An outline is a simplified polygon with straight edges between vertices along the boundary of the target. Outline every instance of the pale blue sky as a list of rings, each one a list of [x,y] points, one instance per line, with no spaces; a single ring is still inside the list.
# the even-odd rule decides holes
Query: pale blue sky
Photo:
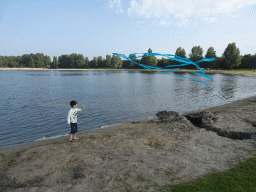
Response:
[[[178,0],[88,0],[0,0],[0,55],[5,56],[15,56],[33,53],[42,53],[51,57],[74,53],[82,54],[90,60],[94,57],[101,56],[105,59],[107,54],[117,53],[129,56],[129,54],[147,52],[150,47],[154,53],[167,54],[175,54],[177,48],[180,47],[184,48],[187,56],[191,53],[192,46],[202,46],[204,57],[209,47],[213,46],[218,57],[222,55],[229,43],[235,42],[241,54],[256,54],[256,0]]]

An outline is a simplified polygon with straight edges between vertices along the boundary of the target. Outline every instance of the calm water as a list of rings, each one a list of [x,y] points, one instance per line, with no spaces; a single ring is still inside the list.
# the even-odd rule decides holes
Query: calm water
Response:
[[[207,78],[194,75],[190,73],[182,73],[184,76],[206,82],[209,86],[191,80],[157,72],[127,71],[14,71],[6,71],[0,70],[0,102],[1,106],[0,115],[0,147],[5,147],[17,145],[27,142],[45,139],[49,139],[69,135],[70,129],[67,123],[67,118],[71,100],[77,100],[79,109],[84,104],[85,108],[82,112],[78,112],[78,133],[104,128],[115,123],[145,120],[149,117],[155,116],[155,113],[162,110],[175,111],[181,113],[220,105],[256,95],[256,78],[248,76],[234,76],[218,74],[208,74],[213,78],[213,82]]]

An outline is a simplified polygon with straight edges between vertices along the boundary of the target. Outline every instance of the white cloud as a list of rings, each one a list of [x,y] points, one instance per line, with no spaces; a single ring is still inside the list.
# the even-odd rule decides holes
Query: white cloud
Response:
[[[161,19],[159,25],[168,26],[170,26],[172,22],[164,20],[165,19]]]
[[[111,0],[109,1],[110,5],[110,8],[114,8],[115,5],[117,8],[119,8],[117,12],[118,13],[124,13],[124,11],[121,7],[121,0]]]
[[[215,17],[211,17],[209,18],[205,18],[203,19],[207,22],[215,22],[217,19]]]
[[[238,13],[234,14],[228,14],[227,17],[237,18],[239,15]]]
[[[256,4],[256,0],[214,0],[216,1],[208,0],[196,0],[192,1],[182,0],[176,1],[178,0],[130,0],[130,6],[127,10],[128,16],[140,16],[148,18],[159,18],[159,19],[168,17],[172,15],[180,20],[184,22],[187,21],[187,18],[193,15],[201,16],[205,17],[206,16],[210,16],[220,14],[230,14],[238,10],[239,8]],[[209,22],[213,22],[217,20],[212,17],[208,18],[204,18]],[[159,22],[163,24],[163,21]]]
[[[221,13],[232,13],[238,10],[239,8],[247,6],[254,5],[256,4],[256,0],[245,0],[247,1],[241,0],[223,0],[225,1],[217,0],[219,1],[218,12]]]

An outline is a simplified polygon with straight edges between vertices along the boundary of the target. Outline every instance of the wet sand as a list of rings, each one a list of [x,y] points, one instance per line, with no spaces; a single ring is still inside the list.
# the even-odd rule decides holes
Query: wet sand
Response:
[[[255,119],[256,109],[256,96],[228,104],[203,110],[202,121],[200,125],[187,119],[189,114],[178,114],[174,112],[165,120],[158,117],[154,119],[145,121],[118,124],[102,129],[85,133],[76,133],[79,139],[69,143],[69,136],[45,141],[40,141],[0,150],[0,191],[15,192],[42,191],[72,191],[76,192],[85,191],[116,191],[121,192],[130,189],[134,191],[159,191],[160,186],[174,185],[185,182],[190,183],[212,173],[227,171],[250,158],[256,158],[256,142],[252,138],[244,139],[234,139],[228,134],[220,136],[218,130],[224,130],[228,132],[256,132],[256,123]],[[208,124],[215,129],[209,129]],[[169,192],[172,189],[167,187]]]

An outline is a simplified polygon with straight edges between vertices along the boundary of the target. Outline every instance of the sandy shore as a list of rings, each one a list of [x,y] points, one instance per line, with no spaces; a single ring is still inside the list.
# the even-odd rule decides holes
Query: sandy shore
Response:
[[[116,191],[121,192],[130,189],[137,191],[159,191],[160,186],[174,185],[185,182],[190,183],[206,175],[227,171],[250,158],[256,158],[256,140],[248,139],[241,140],[232,138],[228,133],[251,132],[256,132],[255,114],[256,110],[256,96],[228,104],[203,110],[201,127],[191,123],[184,115],[173,112],[166,123],[158,118],[146,121],[116,124],[103,129],[85,133],[77,133],[78,140],[69,143],[69,136],[51,140],[35,142],[0,150],[0,191],[15,192],[42,191],[72,191],[76,192],[87,191]],[[214,129],[226,130],[228,134],[221,136]],[[213,126],[212,130],[202,127],[208,123]]]
[[[255,70],[251,71],[247,71],[241,72],[237,71],[213,70],[205,70],[205,73],[208,74],[218,73],[221,74],[238,75],[247,75],[256,76],[256,72]],[[105,70],[128,70],[126,69],[56,69],[38,68],[0,68],[0,70],[78,70],[82,71],[95,70],[100,70],[98,71]],[[182,70],[182,72],[190,71],[192,72],[196,72],[203,73],[199,70]],[[153,70],[145,69],[136,69],[139,70],[151,71]],[[135,68],[134,70],[136,70]],[[178,70],[177,72],[179,72]]]

